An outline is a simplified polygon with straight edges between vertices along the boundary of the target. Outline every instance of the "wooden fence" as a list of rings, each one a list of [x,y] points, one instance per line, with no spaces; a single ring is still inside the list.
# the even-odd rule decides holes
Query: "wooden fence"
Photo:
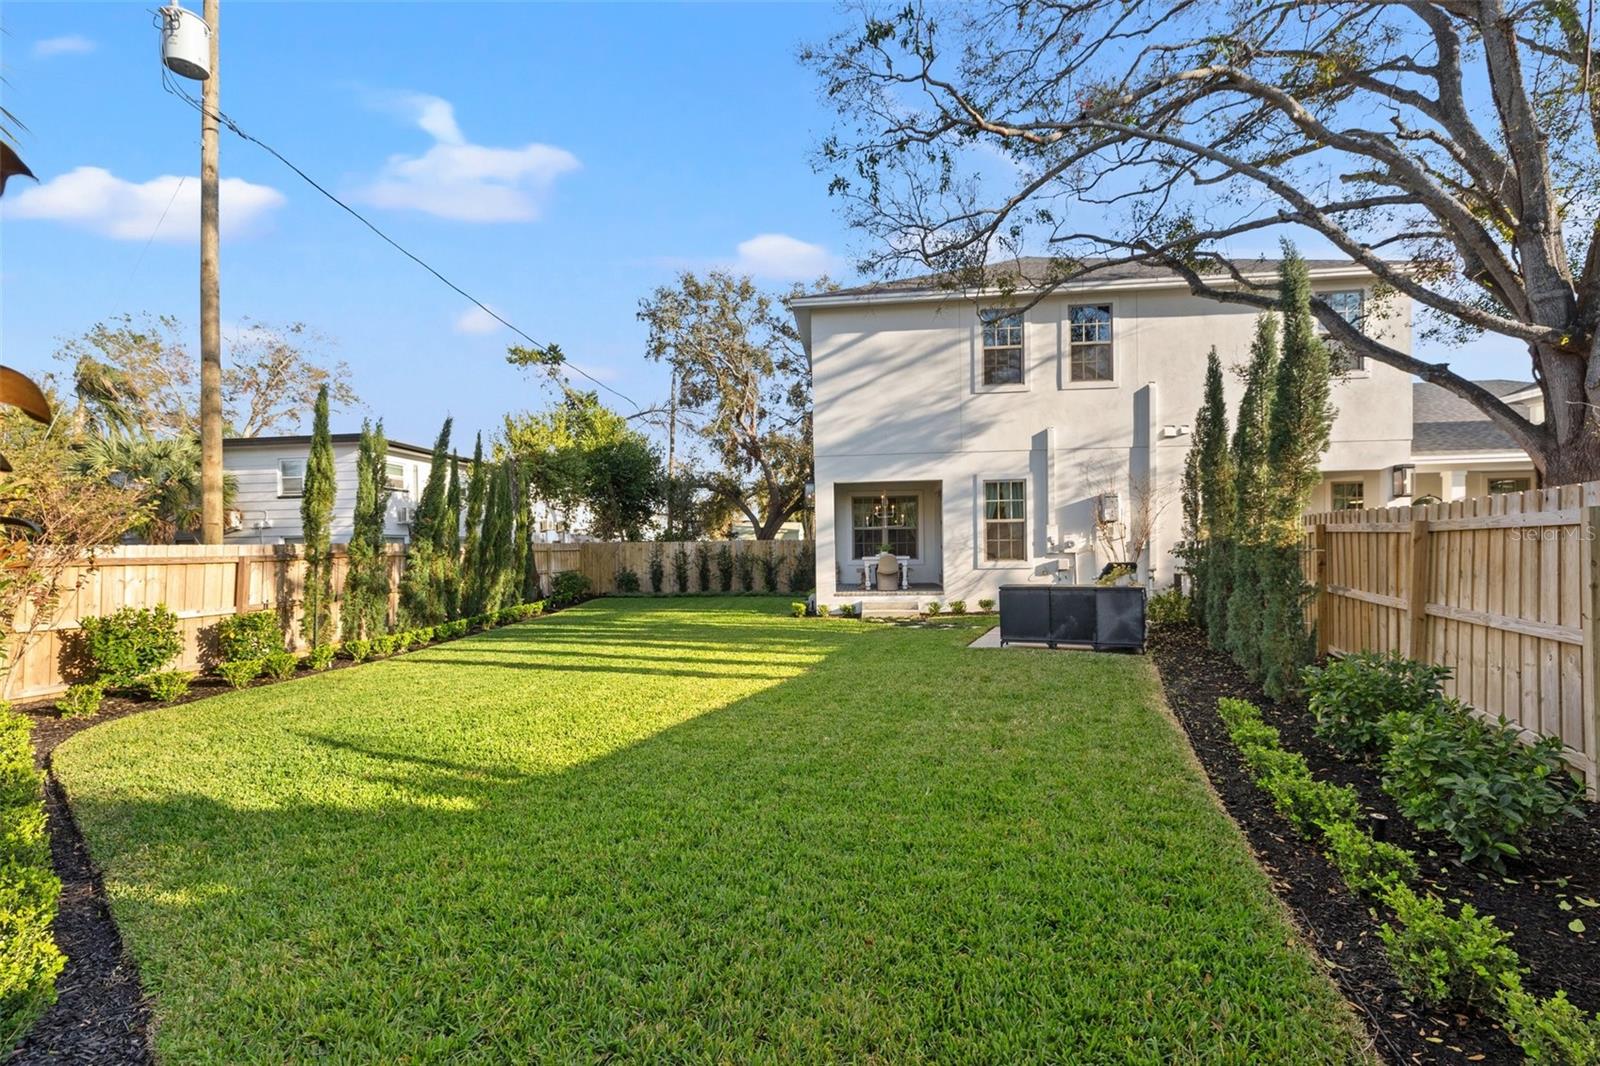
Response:
[[[1446,690],[1483,714],[1506,717],[1529,733],[1562,738],[1571,764],[1581,771],[1592,790],[1600,780],[1600,712],[1596,620],[1600,612],[1600,556],[1600,481],[1423,506],[1323,513],[1307,517],[1307,577],[1319,587],[1313,610],[1320,652],[1387,651],[1449,667],[1454,675]]]
[[[659,548],[664,572],[663,593],[714,591],[721,588],[717,563],[720,552],[726,547],[735,566],[733,590],[741,589],[737,570],[740,558],[748,558],[756,590],[763,590],[763,560],[771,558],[778,568],[779,590],[789,590],[796,565],[807,571],[799,587],[810,589],[814,582],[810,560],[811,542],[793,540],[771,541],[740,540],[707,542],[610,542],[539,545],[536,552],[541,574],[547,578],[567,570],[578,570],[588,578],[596,594],[616,594],[616,574],[626,568],[638,577],[642,591],[651,591],[649,572],[652,555]],[[680,548],[685,551],[689,565],[688,588],[680,588],[675,573],[674,558]],[[700,554],[706,553],[710,566],[710,590],[701,590],[698,579]]]
[[[52,625],[31,635],[5,680],[3,698],[18,702],[48,698],[65,689],[72,672],[72,644],[81,618],[108,614],[124,607],[151,607],[162,603],[178,615],[184,646],[177,667],[199,670],[213,660],[215,623],[223,617],[252,610],[275,609],[294,648],[304,649],[299,631],[305,569],[302,546],[247,545],[121,546],[98,550],[93,561],[64,576],[63,587],[69,588]],[[539,544],[535,553],[546,593],[555,574],[570,570],[582,571],[598,594],[614,593],[617,569],[627,566],[639,576],[642,589],[650,590],[648,570],[654,543]],[[768,552],[780,564],[780,588],[788,589],[790,573],[809,545],[797,541],[683,543],[690,556],[690,589],[698,591],[696,557],[701,550],[712,554],[712,589],[719,588],[715,557],[725,543],[734,556],[749,555],[754,566],[755,588],[763,588],[760,561]],[[390,577],[390,617],[395,617],[404,548],[393,544],[386,550]],[[337,613],[348,563],[343,546],[336,546],[333,574]],[[679,543],[661,543],[666,578],[663,591],[678,592],[672,559]],[[7,637],[8,658],[22,640],[28,622],[24,616]]]

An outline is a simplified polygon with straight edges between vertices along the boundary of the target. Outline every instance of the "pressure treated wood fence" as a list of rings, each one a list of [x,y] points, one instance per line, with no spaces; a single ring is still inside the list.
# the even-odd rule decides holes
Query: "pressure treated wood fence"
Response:
[[[184,641],[178,667],[195,670],[209,664],[214,654],[215,623],[230,614],[267,609],[275,609],[293,647],[304,649],[299,631],[306,565],[300,545],[201,545],[105,547],[63,580],[68,589],[52,625],[31,634],[5,681],[3,697],[16,702],[47,698],[64,690],[71,679],[74,638],[81,618],[108,614],[124,607],[151,607],[162,603],[177,614]],[[649,590],[648,566],[654,543],[538,544],[535,554],[546,593],[553,576],[569,569],[585,573],[597,594],[614,593],[617,569],[626,566],[638,574],[643,588]],[[724,543],[735,556],[749,554],[754,565],[755,589],[763,588],[759,559],[769,553],[780,563],[780,588],[789,588],[789,575],[807,546],[801,541],[685,543],[691,561],[690,588],[698,592],[695,552],[712,553],[712,589],[719,588],[714,558]],[[404,548],[393,544],[386,549],[390,580],[390,618],[397,608]],[[333,575],[337,613],[348,564],[344,546],[336,546]],[[672,561],[678,543],[661,543],[666,574],[664,591],[678,592]],[[14,632],[6,634],[8,659],[23,641],[27,618],[19,618]]]
[[[1307,517],[1306,575],[1319,589],[1312,608],[1320,652],[1391,651],[1452,668],[1449,692],[1485,715],[1506,717],[1529,733],[1560,738],[1592,790],[1600,780],[1600,711],[1596,621],[1600,613],[1600,550],[1600,481],[1422,506],[1322,513]]]

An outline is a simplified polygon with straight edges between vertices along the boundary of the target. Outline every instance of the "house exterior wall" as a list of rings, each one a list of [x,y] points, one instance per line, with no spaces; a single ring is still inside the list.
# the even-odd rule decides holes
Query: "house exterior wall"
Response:
[[[990,301],[951,297],[937,300],[884,299],[806,306],[814,380],[818,591],[822,602],[844,602],[859,573],[850,557],[848,484],[893,486],[917,481],[937,485],[941,581],[947,599],[992,598],[1003,583],[1054,580],[1058,571],[1087,582],[1121,552],[1095,540],[1096,499],[1104,492],[1116,492],[1124,513],[1141,498],[1149,498],[1153,515],[1147,574],[1163,585],[1174,577],[1181,522],[1178,492],[1210,348],[1215,345],[1227,368],[1246,363],[1257,315],[1249,309],[1203,300],[1175,287],[1088,286],[1048,297],[1024,313],[1023,383],[987,388],[981,384],[981,331],[976,312]],[[1332,400],[1338,408],[1325,468],[1368,472],[1379,490],[1388,482],[1379,473],[1409,457],[1412,417],[1410,376],[1381,365],[1335,381]],[[1027,560],[991,564],[982,560],[981,486],[987,479],[1025,480]],[[1070,382],[1067,307],[1084,302],[1112,304],[1113,381]],[[1402,351],[1410,351],[1410,302],[1394,297],[1381,315],[1368,314],[1369,330]],[[1365,287],[1348,274],[1313,278],[1319,292]],[[1224,381],[1231,416],[1244,389],[1239,376],[1229,372]]]
[[[306,459],[310,445],[265,443],[224,447],[224,470],[238,481],[234,507],[242,513],[243,528],[225,535],[227,544],[272,544],[295,543],[302,539],[301,496],[285,496],[280,493],[279,464],[280,459]],[[337,442],[333,446],[336,489],[330,526],[333,543],[347,543],[352,536],[356,488],[357,444]],[[430,458],[392,449],[388,460],[402,464],[406,489],[390,493],[385,528],[386,538],[405,539],[410,527],[400,521],[402,514],[413,506],[428,476]]]

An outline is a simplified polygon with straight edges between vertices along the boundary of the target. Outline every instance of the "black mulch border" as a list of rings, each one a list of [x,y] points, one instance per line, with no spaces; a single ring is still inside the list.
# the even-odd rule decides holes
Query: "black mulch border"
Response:
[[[1527,857],[1512,862],[1506,878],[1449,861],[1455,850],[1444,840],[1418,832],[1403,819],[1382,789],[1377,768],[1344,760],[1312,733],[1310,718],[1302,703],[1270,701],[1230,659],[1212,649],[1198,627],[1183,625],[1152,629],[1149,649],[1170,706],[1229,815],[1240,826],[1281,900],[1288,906],[1305,939],[1322,957],[1332,978],[1364,1022],[1379,1054],[1388,1062],[1521,1063],[1524,1058],[1495,1020],[1426,1008],[1410,1001],[1394,976],[1377,931],[1385,915],[1379,905],[1348,890],[1334,867],[1279,814],[1254,782],[1215,710],[1218,697],[1246,698],[1260,705],[1265,719],[1279,729],[1284,746],[1305,756],[1317,776],[1356,788],[1375,834],[1411,850],[1418,856],[1422,883],[1448,900],[1470,902],[1513,933],[1512,943],[1530,970],[1525,986],[1545,996],[1562,987],[1577,1005],[1592,1010],[1600,1006],[1600,953],[1594,942],[1600,929],[1600,911],[1559,911],[1557,899],[1600,895],[1600,805],[1585,804],[1584,815],[1539,841]],[[1595,930],[1575,936],[1563,927],[1572,917],[1593,914]]]

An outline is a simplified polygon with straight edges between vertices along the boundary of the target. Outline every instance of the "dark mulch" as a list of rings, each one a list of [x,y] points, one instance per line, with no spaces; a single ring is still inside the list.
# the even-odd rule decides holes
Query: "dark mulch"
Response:
[[[1318,777],[1353,786],[1371,815],[1374,832],[1415,852],[1426,884],[1445,899],[1472,903],[1514,934],[1512,942],[1530,971],[1525,986],[1545,996],[1563,988],[1574,1002],[1590,1010],[1600,1008],[1600,913],[1578,899],[1600,900],[1600,805],[1585,804],[1583,815],[1540,839],[1522,860],[1512,860],[1506,876],[1449,860],[1457,851],[1444,839],[1415,831],[1397,812],[1373,767],[1345,761],[1314,735],[1302,703],[1273,703],[1228,659],[1212,650],[1195,627],[1179,626],[1154,630],[1150,645],[1168,699],[1230,815],[1238,822],[1308,939],[1328,963],[1334,980],[1364,1018],[1381,1054],[1393,1062],[1521,1062],[1522,1056],[1492,1019],[1424,1008],[1410,1002],[1395,979],[1378,936],[1382,908],[1347,890],[1335,869],[1279,815],[1250,777],[1214,708],[1218,697],[1250,698],[1280,732],[1285,746],[1304,755]],[[1589,927],[1583,934],[1567,928],[1576,916]]]

